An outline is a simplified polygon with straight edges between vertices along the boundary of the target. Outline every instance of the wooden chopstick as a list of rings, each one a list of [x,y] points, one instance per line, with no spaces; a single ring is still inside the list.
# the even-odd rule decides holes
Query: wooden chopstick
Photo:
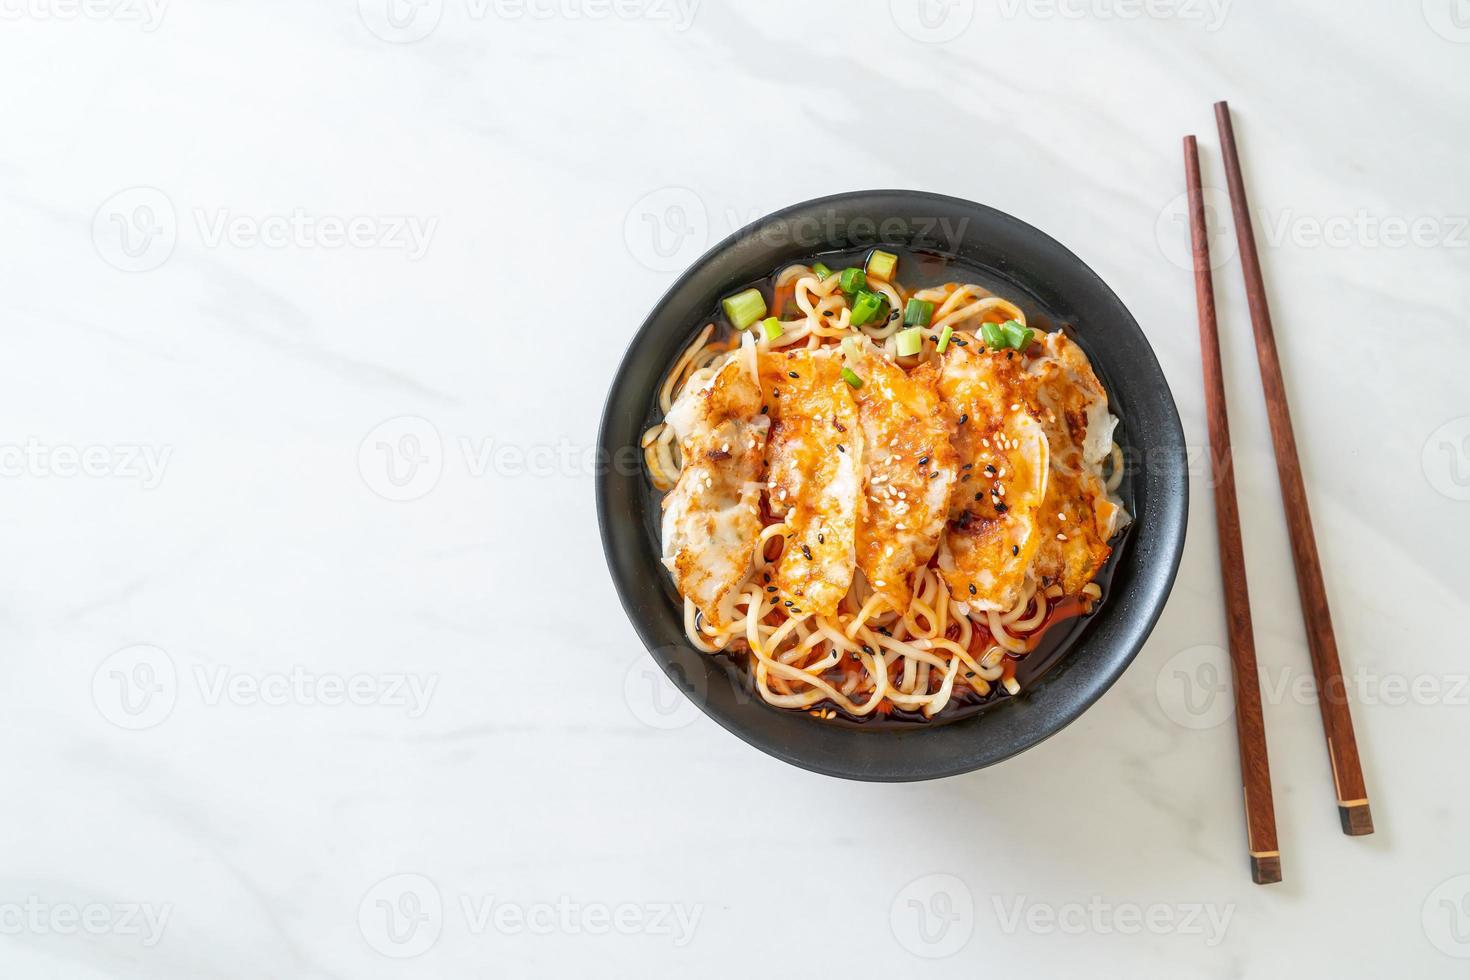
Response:
[[[1373,825],[1324,585],[1265,291],[1229,108],[1225,101],[1214,104],[1259,366],[1266,401],[1301,604],[1343,832],[1351,837],[1373,833]]]
[[[1225,596],[1241,774],[1252,880],[1259,885],[1282,881],[1271,780],[1233,468],[1233,461],[1219,346],[1206,219],[1196,140],[1192,135],[1183,139],[1200,337],[1221,571]]]

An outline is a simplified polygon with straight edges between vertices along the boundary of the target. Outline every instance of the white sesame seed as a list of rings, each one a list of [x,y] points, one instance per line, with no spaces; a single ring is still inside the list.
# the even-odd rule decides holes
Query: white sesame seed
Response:
[[[1058,532],[1056,536],[1057,540],[1065,542],[1069,538],[1064,533]]]

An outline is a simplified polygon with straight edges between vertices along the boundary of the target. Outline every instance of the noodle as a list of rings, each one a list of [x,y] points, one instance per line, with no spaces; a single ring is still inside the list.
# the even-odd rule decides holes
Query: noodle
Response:
[[[954,596],[933,560],[911,573],[909,608],[896,611],[858,570],[834,617],[800,614],[779,604],[771,576],[786,546],[788,525],[766,515],[745,579],[730,594],[728,623],[717,629],[710,626],[691,600],[684,599],[684,627],[689,640],[702,653],[747,653],[756,691],[769,704],[832,718],[834,708],[856,720],[899,711],[929,719],[956,703],[980,701],[993,693],[997,683],[1013,695],[1019,688],[1014,676],[1014,661],[1035,648],[1046,628],[1057,619],[1087,613],[1102,597],[1102,589],[1091,581],[1075,596],[1064,599],[1059,584],[1036,581],[1028,570],[1017,604],[1005,611],[974,609]],[[786,299],[771,315],[780,318],[780,333],[758,341],[761,351],[834,346],[858,330],[896,358],[895,336],[904,323],[896,314],[853,327],[851,308],[834,275],[818,276],[808,265],[791,265],[775,276],[777,295]],[[909,293],[896,282],[870,281],[869,288],[884,295],[890,310],[900,311],[911,297],[935,304],[930,330],[974,328],[1011,319],[1024,326],[1025,314],[1012,303],[974,285],[950,283]],[[675,361],[658,393],[659,412],[666,417],[683,390],[708,380],[737,345],[714,341],[715,323],[709,323]],[[662,420],[646,430],[640,443],[651,482],[664,493],[676,484],[684,466],[674,428]],[[1124,475],[1122,451],[1115,442],[1099,480],[1110,496],[1118,490]]]

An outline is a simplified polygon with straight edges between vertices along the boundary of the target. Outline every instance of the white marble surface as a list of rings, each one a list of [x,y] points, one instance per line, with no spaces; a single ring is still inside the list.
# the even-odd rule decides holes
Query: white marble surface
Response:
[[[877,976],[1463,977],[1470,953],[1466,527],[1470,512],[1468,121],[1470,117],[1470,9],[1463,0],[1371,2],[957,0],[920,20],[916,3],[432,0],[390,21],[382,1],[5,0],[0,5],[0,467],[0,780],[0,974],[7,978],[797,976],[826,965]],[[1340,835],[1316,707],[1298,688],[1308,662],[1229,227],[1217,237],[1225,353],[1286,880],[1267,890],[1248,883],[1229,700],[1211,689],[1224,635],[1210,493],[1196,478],[1189,542],[1173,597],[1145,650],[1114,690],[1060,737],[998,768],[933,784],[875,787],[820,778],[767,759],[677,702],[654,701],[644,655],[603,571],[587,458],[606,386],[629,336],[681,267],[734,226],[784,205],[837,190],[906,185],[988,202],[1050,231],[1092,264],[1133,310],[1157,350],[1195,447],[1205,439],[1191,282],[1182,262],[1180,136],[1199,133],[1209,180],[1222,183],[1210,104],[1224,96],[1235,106],[1345,668],[1363,681],[1354,711],[1379,833],[1357,841]]]

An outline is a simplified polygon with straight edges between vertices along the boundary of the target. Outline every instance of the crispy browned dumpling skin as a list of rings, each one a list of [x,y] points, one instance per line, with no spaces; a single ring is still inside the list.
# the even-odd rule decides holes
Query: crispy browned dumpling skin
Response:
[[[707,621],[718,628],[730,622],[729,597],[749,573],[754,547],[762,527],[759,508],[762,469],[769,424],[761,412],[761,394],[751,367],[751,352],[735,352],[706,387],[685,391],[667,417],[680,440],[684,466],[677,484],[663,500],[663,560],[681,594],[693,601]]]
[[[771,511],[785,521],[789,534],[772,582],[793,614],[833,615],[850,587],[854,573],[856,531],[860,513],[864,438],[851,388],[841,377],[842,362],[834,349],[762,353],[759,358],[761,384],[771,420],[768,501]]]
[[[866,506],[857,532],[857,562],[873,589],[885,596],[894,610],[906,611],[912,598],[911,575],[935,554],[948,517],[950,494],[958,472],[957,455],[950,441],[951,424],[938,392],[938,369],[927,363],[909,374],[865,340],[854,346],[847,363],[864,383],[855,392],[866,445]]]
[[[1033,409],[1033,382],[1022,369],[1020,356],[1008,351],[988,351],[970,334],[956,334],[965,344],[952,344],[943,356],[938,388],[956,421],[954,444],[962,471],[950,501],[950,523],[939,552],[939,565],[954,598],[978,609],[1009,610],[1020,601],[1027,571],[1040,548],[1039,514],[1048,489],[1048,444]]]
[[[1094,578],[1112,550],[1107,543],[1117,527],[1121,509],[1111,501],[1096,468],[1111,449],[1113,420],[1107,411],[1107,396],[1080,347],[1061,333],[1046,336],[1042,356],[1030,369],[1036,378],[1040,420],[1050,445],[1050,487],[1040,515],[1041,547],[1037,556],[1036,573],[1044,584],[1059,583],[1065,594],[1075,594]]]

